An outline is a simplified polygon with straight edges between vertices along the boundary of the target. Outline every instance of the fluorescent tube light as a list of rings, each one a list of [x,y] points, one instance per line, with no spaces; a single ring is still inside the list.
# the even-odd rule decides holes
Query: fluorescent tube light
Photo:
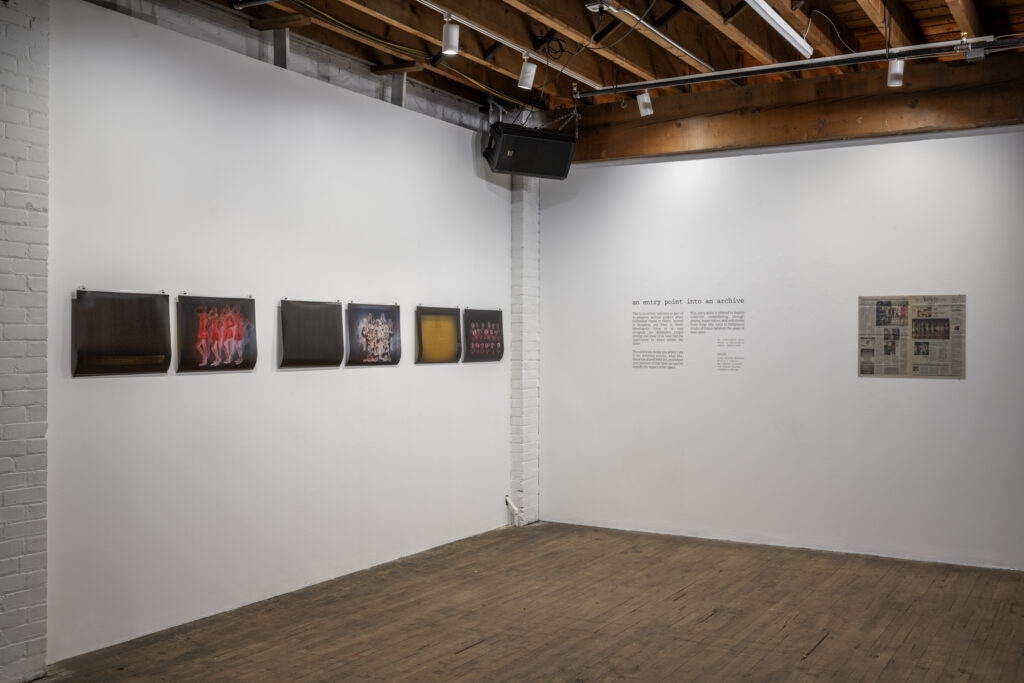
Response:
[[[764,0],[746,0],[747,4],[752,8],[802,55],[805,59],[809,59],[813,52],[813,47],[794,29]]]

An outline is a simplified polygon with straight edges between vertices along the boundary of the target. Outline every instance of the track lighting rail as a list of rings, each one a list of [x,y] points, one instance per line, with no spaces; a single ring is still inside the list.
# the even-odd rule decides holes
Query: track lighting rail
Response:
[[[976,38],[900,47],[789,62],[771,64],[632,83],[580,92],[577,97],[582,98],[643,91],[647,89],[680,87],[696,84],[830,67],[847,66],[899,58],[906,60],[951,55],[961,55],[972,61],[992,52],[1024,48],[1024,37],[1000,38],[986,36]]]

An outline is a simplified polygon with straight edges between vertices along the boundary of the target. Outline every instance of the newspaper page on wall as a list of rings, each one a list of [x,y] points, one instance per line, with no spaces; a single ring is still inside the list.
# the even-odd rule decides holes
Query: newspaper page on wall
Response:
[[[964,379],[965,373],[966,295],[937,295],[933,296],[893,296],[859,297],[859,313],[858,374],[862,377],[911,377]]]

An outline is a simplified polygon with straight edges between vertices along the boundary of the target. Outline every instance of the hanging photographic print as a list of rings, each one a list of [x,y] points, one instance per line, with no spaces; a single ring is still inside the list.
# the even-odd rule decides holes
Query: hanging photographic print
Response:
[[[249,370],[255,366],[257,355],[255,327],[255,304],[252,298],[223,298],[188,296],[179,296],[177,306],[178,322],[178,372],[233,370]]]
[[[400,310],[398,305],[370,305],[349,303],[347,311],[349,354],[346,366],[398,365],[401,356]]]
[[[169,306],[169,297],[165,294],[153,294],[89,291],[83,289],[76,292],[72,305],[72,376],[154,373],[164,373],[169,369],[171,354]]]
[[[421,306],[416,308],[416,363],[457,363],[461,355],[461,339],[459,325],[459,308],[434,308]]]
[[[344,357],[344,344],[342,316],[342,303],[281,300],[282,357],[279,367],[336,367],[341,365]]]
[[[503,357],[504,347],[503,335],[502,314],[501,310],[487,310],[465,309],[463,316],[463,327],[465,336],[466,352],[462,362],[499,361]]]

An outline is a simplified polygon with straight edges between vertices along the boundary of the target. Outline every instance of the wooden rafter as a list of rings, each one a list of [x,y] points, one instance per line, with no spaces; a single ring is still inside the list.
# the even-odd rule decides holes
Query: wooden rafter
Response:
[[[770,5],[778,12],[780,16],[801,33],[807,28],[806,39],[816,52],[824,56],[833,56],[859,50],[859,46],[852,34],[846,35],[842,38],[848,45],[850,49],[844,48],[836,38],[832,28],[820,15],[816,20],[812,21],[811,9],[806,4],[798,6],[790,0],[767,0]]]
[[[688,73],[689,67],[682,61],[661,51],[651,50],[649,41],[638,35],[627,36],[621,43],[606,49],[600,42],[590,42],[597,26],[596,16],[587,11],[583,2],[566,2],[562,0],[501,0],[505,4],[579,44],[596,48],[595,53],[641,80],[651,80],[681,73]],[[611,33],[605,39],[607,45],[616,41],[615,34]],[[605,21],[616,21],[606,16]]]
[[[380,51],[355,40],[340,32],[330,30],[312,23],[308,26],[292,29],[293,33],[313,41],[328,48],[372,64],[391,59],[389,55],[382,55]],[[479,91],[460,80],[425,69],[409,73],[409,78],[432,88],[449,93],[470,101],[477,101],[481,99]]]
[[[697,19],[691,16],[679,16],[686,13],[678,9],[686,6],[681,3],[661,17],[660,26],[654,26],[654,22],[658,17],[649,16],[643,23],[638,24],[628,15],[612,14],[625,25],[631,27],[635,25],[635,32],[687,64],[698,72],[704,72],[742,67],[736,58],[728,59],[720,49],[713,55],[705,37],[701,34]],[[634,0],[609,0],[613,8],[624,8],[641,17],[647,2],[639,3]],[[681,50],[677,45],[686,49]]]
[[[289,15],[281,15],[274,17],[262,19],[255,19],[250,22],[250,26],[257,30],[269,30],[283,28],[297,28],[311,25],[311,19],[304,15],[291,14]]]
[[[403,60],[424,58],[423,54],[411,54],[397,46],[410,47],[421,53],[430,54],[435,51],[436,46],[413,35],[390,26],[371,17],[356,14],[351,8],[324,0],[303,0],[350,25],[358,26],[362,32],[350,31],[339,27],[319,15],[312,15],[312,25],[347,37],[382,53]],[[464,58],[457,61],[456,72],[442,63],[435,65],[426,63],[425,70],[446,78],[471,86],[483,92],[494,91],[515,99],[523,98],[523,94],[516,92],[515,81],[512,76],[505,76]],[[291,3],[276,1],[267,6],[289,13],[300,13]],[[362,33],[385,37],[386,43],[371,39]]]
[[[985,34],[985,29],[976,5],[974,0],[946,0],[946,4],[950,11],[959,30],[967,35],[967,37],[978,37]]]
[[[401,73],[409,73],[421,71],[426,67],[426,63],[418,60],[400,60],[390,64],[376,65],[371,67],[371,73],[379,75],[383,75]]]
[[[409,70],[409,77],[482,104],[486,92],[548,108],[577,104],[571,96],[573,80],[557,74],[568,59],[584,91],[593,83],[605,86],[800,59],[790,45],[741,0],[654,0],[609,0],[613,9],[603,15],[585,9],[586,0],[434,0],[430,7],[415,0],[273,0],[269,5],[245,10],[254,29],[290,28],[292,32],[377,65],[374,71],[381,74]],[[622,158],[904,133],[913,130],[956,129],[976,125],[935,103],[945,96],[972,113],[978,125],[996,125],[1005,120],[1006,96],[996,93],[989,68],[965,70],[961,57],[939,57],[944,63],[915,62],[902,90],[874,89],[884,76],[884,63],[750,77],[737,81],[703,83],[656,91],[655,116],[636,118],[634,108],[601,107],[599,103],[620,102],[622,94],[607,94],[579,104],[586,113],[577,158]],[[1024,0],[944,0],[937,5],[927,0],[767,0],[785,21],[805,36],[817,55],[832,56],[880,47],[888,25],[890,45],[895,47],[947,39],[965,33],[969,36],[1024,31]],[[462,26],[459,55],[438,60],[445,6],[481,30]],[[523,55],[508,43],[550,56],[547,72],[542,64],[532,94],[515,87]],[[976,92],[981,111],[968,100],[966,73],[985,74]],[[318,11],[333,15],[352,27],[347,31],[317,15]],[[1004,92],[1019,98],[1019,79],[1006,87]],[[1002,63],[1004,55],[990,55],[983,62]],[[651,26],[633,24],[638,14]],[[207,0],[226,7],[231,0]],[[822,9],[828,20],[812,12]]]
[[[439,49],[443,23],[442,14],[417,3],[398,0],[337,0],[337,2],[397,29],[415,36]],[[507,47],[495,47],[491,39],[470,30],[460,31],[460,55],[484,67],[492,69],[510,78],[518,79],[523,59],[521,53]],[[525,18],[502,25],[498,21],[486,26],[484,22],[479,22],[482,27],[514,44],[530,48],[536,36]],[[603,73],[595,65],[595,59],[574,59],[571,68],[595,82],[604,83],[610,76],[606,68]],[[548,80],[545,91],[557,97],[568,99],[571,95],[571,84],[567,78]],[[474,17],[481,16],[480,0],[454,3],[460,13],[471,13]],[[557,68],[557,60],[552,65]]]
[[[574,162],[638,158],[862,138],[1023,124],[1024,116],[1024,52],[990,56],[977,63],[958,62],[917,63],[903,88],[887,88],[885,71],[877,69],[820,78],[661,97],[653,115],[641,119],[615,105],[595,105],[581,109],[580,135]]]
[[[740,13],[727,22],[723,13],[719,10],[718,3],[713,0],[684,0],[685,4],[759,63],[766,64],[782,61],[789,61],[791,48],[781,46],[783,42],[754,12]],[[730,5],[743,2],[745,0],[735,0]]]
[[[923,43],[923,35],[919,26],[901,0],[857,0],[858,4],[879,32],[884,36],[888,30],[890,47],[898,47]]]
[[[795,3],[790,0],[766,0],[780,16],[798,31],[802,33],[806,30],[805,38],[817,54],[823,56],[832,56],[857,51],[857,41],[851,34],[843,38],[852,49],[843,48],[835,37],[832,27],[825,23],[825,29],[818,25],[825,21],[819,17],[817,22],[813,21],[812,9],[805,4]],[[833,68],[824,70],[825,73],[843,73],[849,69]]]

